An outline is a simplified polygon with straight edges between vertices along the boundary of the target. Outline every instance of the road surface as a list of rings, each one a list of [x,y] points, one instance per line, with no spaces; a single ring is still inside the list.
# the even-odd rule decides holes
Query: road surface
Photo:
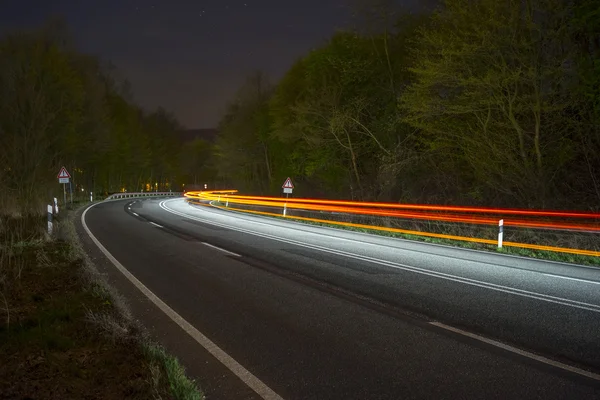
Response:
[[[132,199],[100,203],[86,211],[83,219],[91,234],[120,264],[169,307],[271,391],[284,399],[535,399],[600,399],[600,271],[596,269],[387,238],[241,214],[188,203],[182,199]]]

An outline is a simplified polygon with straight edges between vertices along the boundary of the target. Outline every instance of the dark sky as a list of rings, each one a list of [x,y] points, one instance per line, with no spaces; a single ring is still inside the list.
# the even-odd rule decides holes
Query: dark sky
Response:
[[[146,108],[151,109],[161,106],[173,112],[182,124],[190,128],[204,128],[215,127],[227,104],[250,71],[258,69],[265,71],[274,82],[281,77],[294,61],[312,48],[322,43],[337,29],[351,26],[354,0],[129,0],[0,0],[0,31],[39,26],[51,16],[61,16],[65,18],[78,47],[116,65],[120,75],[131,82],[136,101]],[[418,8],[419,0],[392,0],[411,9]]]

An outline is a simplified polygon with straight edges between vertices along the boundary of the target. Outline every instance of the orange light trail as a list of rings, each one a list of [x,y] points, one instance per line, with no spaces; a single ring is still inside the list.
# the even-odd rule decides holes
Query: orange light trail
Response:
[[[366,202],[331,200],[296,198],[291,198],[287,199],[276,197],[252,196],[236,196],[237,190],[229,190],[217,192],[187,192],[186,196],[191,194],[197,197],[211,197],[218,193],[227,194],[230,201],[236,199],[282,202],[293,203],[314,204],[344,206],[371,207],[421,210],[438,211],[451,211],[507,215],[521,215],[554,217],[577,218],[600,219],[600,213],[594,213],[570,211],[550,211],[519,209],[503,208],[470,207],[466,206],[448,206],[430,205]]]
[[[246,210],[232,207],[214,206],[224,210],[232,210],[247,213],[272,216],[283,218],[322,223],[336,225],[383,231],[429,237],[479,243],[493,245],[497,244],[496,240],[476,238],[461,236],[409,230],[394,228],[390,228],[371,225],[342,222],[303,217],[283,217],[279,214],[258,211]],[[559,252],[580,255],[600,257],[600,251],[585,250],[559,247],[512,242],[503,242],[504,246],[523,248],[546,251]]]
[[[512,227],[586,231],[591,233],[600,232],[600,227],[597,223],[589,224],[574,223],[567,221],[553,221],[534,219],[534,217],[545,217],[545,219],[568,218],[582,218],[599,219],[600,213],[588,213],[526,210],[444,206],[410,205],[383,203],[319,200],[309,199],[289,199],[273,197],[251,196],[236,196],[237,190],[225,190],[223,191],[202,191],[185,193],[186,198],[208,201],[226,201],[231,204],[283,208],[312,211],[321,211],[357,215],[366,215],[442,222],[493,225],[497,225],[499,218],[493,215],[477,215],[477,213],[492,214],[501,213],[524,216],[531,219],[504,219],[504,225]],[[496,245],[497,240],[477,238],[371,225],[295,216],[289,216],[285,218],[336,225],[420,236]],[[568,248],[504,241],[504,246],[591,256],[600,256],[599,251]],[[230,207],[214,206],[222,209],[262,215],[281,217],[281,214]],[[441,214],[434,211],[446,211]],[[468,211],[475,215],[467,215]]]
[[[417,212],[403,212],[391,210],[376,210],[358,207],[344,207],[311,203],[303,203],[301,199],[294,203],[285,199],[269,197],[227,196],[228,202],[236,204],[240,204],[269,207],[281,207],[285,204],[288,209],[300,209],[304,210],[336,212],[351,214],[426,220],[431,221],[489,225],[497,225],[499,218],[458,214],[436,214]],[[517,219],[504,218],[504,225],[525,228],[536,228],[560,230],[574,230],[592,232],[600,232],[600,224],[578,224],[559,221],[553,222]],[[187,197],[194,197],[214,201],[218,200],[219,194],[212,192],[200,192],[197,196],[195,192]],[[226,195],[235,191],[222,192]]]

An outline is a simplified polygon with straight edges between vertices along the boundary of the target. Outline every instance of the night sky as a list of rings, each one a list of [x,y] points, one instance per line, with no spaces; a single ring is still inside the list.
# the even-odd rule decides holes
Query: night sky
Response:
[[[187,128],[208,128],[215,127],[226,106],[248,74],[254,70],[263,70],[275,83],[295,61],[311,49],[321,44],[338,29],[353,26],[356,0],[239,0],[186,0],[0,0],[0,32],[39,26],[52,16],[60,16],[65,19],[79,49],[98,56],[105,61],[111,61],[117,68],[120,75],[131,82],[135,100],[145,108],[152,109],[162,106],[173,113]],[[417,10],[423,2],[418,0],[393,0],[412,10]]]

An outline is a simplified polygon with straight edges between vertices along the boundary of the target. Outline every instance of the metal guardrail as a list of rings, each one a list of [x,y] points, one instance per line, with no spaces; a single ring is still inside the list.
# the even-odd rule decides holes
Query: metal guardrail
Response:
[[[125,192],[121,193],[116,193],[111,195],[104,200],[122,199],[127,198],[152,197],[177,197],[183,194],[180,192]]]

